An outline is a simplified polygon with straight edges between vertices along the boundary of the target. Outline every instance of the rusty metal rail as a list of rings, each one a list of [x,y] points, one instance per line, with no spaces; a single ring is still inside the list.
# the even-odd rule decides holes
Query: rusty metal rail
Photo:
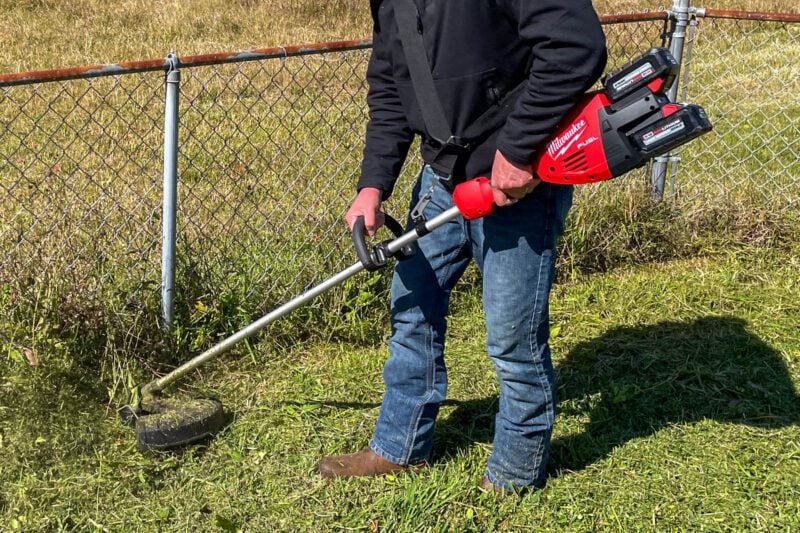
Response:
[[[262,48],[236,52],[227,52],[181,57],[176,65],[180,68],[187,68],[210,65],[293,57],[334,52],[340,52],[370,48],[371,40],[356,40],[319,43],[282,47]],[[166,70],[173,66],[167,58],[68,68],[6,74],[0,75],[0,87],[70,80],[75,79],[111,76]]]
[[[630,23],[651,21],[668,20],[669,16],[669,11],[653,11],[653,12],[606,15],[600,16],[600,20],[603,25],[609,25]]]
[[[218,64],[263,60],[350,50],[366,49],[371,47],[371,39],[325,42],[282,47],[261,48],[243,51],[206,54],[180,57],[178,67],[185,68]],[[95,77],[121,75],[170,69],[169,59],[159,59],[143,60],[57,69],[4,74],[0,74],[0,87]],[[761,12],[709,9],[699,10],[699,15],[706,18],[765,21],[770,22],[800,22],[800,13]],[[599,17],[603,25],[613,25],[648,21],[669,20],[670,11],[654,11],[652,12],[605,15]]]
[[[703,14],[704,18],[728,19],[735,20],[746,20],[768,22],[777,22],[800,23],[800,13],[759,12],[754,12],[730,10],[705,9]]]
[[[282,47],[260,48],[242,51],[205,54],[180,57],[178,67],[185,68],[209,65],[292,57],[297,56],[364,49],[371,48],[371,39],[325,42]],[[130,61],[106,64],[4,74],[0,74],[0,87],[71,80],[76,79],[130,74],[170,69],[170,61],[166,58],[157,59]],[[601,23],[609,25],[656,20],[668,20],[669,14],[666,10],[653,12],[606,15],[600,17]]]

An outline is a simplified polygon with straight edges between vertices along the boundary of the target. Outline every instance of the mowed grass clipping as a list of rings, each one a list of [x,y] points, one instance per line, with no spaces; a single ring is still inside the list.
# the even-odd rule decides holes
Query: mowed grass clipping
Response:
[[[190,391],[219,394],[236,417],[232,425],[210,443],[177,453],[141,454],[134,449],[133,434],[102,406],[104,390],[52,363],[31,367],[26,361],[3,359],[0,412],[0,525],[4,529],[198,530],[339,529],[400,531],[525,530],[794,530],[800,524],[800,298],[798,249],[783,254],[751,249],[712,258],[666,262],[576,278],[556,287],[553,297],[553,340],[561,403],[554,439],[547,489],[505,501],[479,492],[475,486],[488,456],[498,389],[490,361],[485,357],[483,319],[478,296],[461,292],[449,333],[450,394],[437,427],[433,466],[422,473],[364,480],[322,481],[313,470],[322,454],[354,451],[368,443],[382,395],[380,375],[385,353],[383,345],[316,341],[278,350],[267,342],[250,345],[250,356],[225,359],[197,377]],[[388,328],[381,319],[369,325],[385,337]]]

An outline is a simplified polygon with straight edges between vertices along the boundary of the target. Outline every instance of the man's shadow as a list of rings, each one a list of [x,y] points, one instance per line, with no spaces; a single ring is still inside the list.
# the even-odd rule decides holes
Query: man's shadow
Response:
[[[707,317],[687,322],[666,322],[638,327],[618,327],[595,339],[578,344],[557,366],[560,416],[589,420],[582,432],[553,439],[550,464],[551,475],[563,470],[580,470],[604,458],[615,448],[633,439],[650,435],[670,425],[709,420],[770,428],[777,428],[800,423],[800,402],[785,363],[777,352],[746,329],[746,321],[733,317]],[[493,396],[480,400],[454,402],[456,409],[438,424],[434,449],[442,461],[477,442],[491,442],[498,397]]]

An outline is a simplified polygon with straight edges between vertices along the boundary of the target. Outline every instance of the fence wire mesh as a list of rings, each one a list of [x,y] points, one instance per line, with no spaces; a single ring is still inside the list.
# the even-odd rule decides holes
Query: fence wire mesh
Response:
[[[163,76],[156,74],[132,75],[3,88],[0,93],[0,248],[4,252],[0,257],[0,341],[14,334],[12,325],[37,324],[42,327],[75,331],[76,327],[100,328],[110,313],[130,313],[131,324],[142,319],[142,303],[159,287],[160,217],[163,128]],[[21,332],[28,337],[33,329]]]
[[[367,114],[365,74],[368,49],[182,68],[179,141],[178,262],[176,285],[178,329],[217,319],[217,332],[227,331],[355,261],[343,219],[357,180]],[[109,337],[122,332],[128,345],[136,345],[141,324],[157,325],[158,305],[164,94],[162,73],[135,74],[1,88],[0,92],[0,245],[7,252],[0,257],[0,313],[10,318],[0,333],[6,345],[31,343],[31,324],[38,320],[69,330],[74,324],[98,325]],[[723,198],[751,205],[754,197],[788,215],[800,196],[798,140],[800,72],[792,57],[800,52],[800,24],[705,19],[691,28],[682,94],[707,108],[717,130],[682,150],[682,168],[673,187],[675,205],[700,206]],[[577,228],[591,228],[650,195],[647,168],[605,185],[578,189],[572,219]],[[651,47],[667,44],[667,18],[606,25],[611,67],[618,66]],[[416,154],[408,162],[388,211],[403,215],[420,161]],[[364,299],[364,292],[347,284],[339,294],[321,303],[346,315]],[[575,238],[566,253],[588,257],[615,240],[633,238],[626,232],[609,231],[582,249]],[[191,340],[193,349],[212,341],[200,335]],[[313,308],[305,327],[313,329]]]
[[[342,222],[343,211],[353,193],[353,179],[359,164],[362,131],[368,115],[363,104],[365,91],[363,72],[369,51],[352,51],[329,55],[292,57],[277,61],[208,66],[185,70],[183,85],[180,210],[182,223],[181,246],[186,249],[179,256],[192,260],[194,274],[203,277],[205,286],[237,291],[248,301],[255,296],[259,306],[277,303],[304,286],[311,279],[336,271],[350,255],[340,244],[348,237]]]
[[[682,168],[677,180],[679,198],[689,204],[701,205],[714,200],[728,204],[762,206],[776,213],[789,213],[797,208],[800,201],[800,77],[800,65],[794,58],[800,50],[800,23],[792,23],[707,18],[698,20],[697,25],[690,28],[691,41],[687,45],[689,56],[682,92],[703,105],[715,126],[714,132],[686,146],[682,153]]]

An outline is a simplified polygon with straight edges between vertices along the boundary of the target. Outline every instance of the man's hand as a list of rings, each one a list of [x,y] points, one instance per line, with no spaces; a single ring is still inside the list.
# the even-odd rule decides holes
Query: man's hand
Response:
[[[365,220],[365,226],[367,231],[370,236],[374,236],[375,232],[384,224],[384,214],[381,207],[382,191],[376,188],[364,187],[360,192],[348,211],[345,217],[351,232],[358,216],[363,216]]]
[[[500,207],[511,205],[534,190],[541,181],[533,173],[533,166],[520,166],[506,159],[498,149],[494,160],[491,179],[495,204]]]

